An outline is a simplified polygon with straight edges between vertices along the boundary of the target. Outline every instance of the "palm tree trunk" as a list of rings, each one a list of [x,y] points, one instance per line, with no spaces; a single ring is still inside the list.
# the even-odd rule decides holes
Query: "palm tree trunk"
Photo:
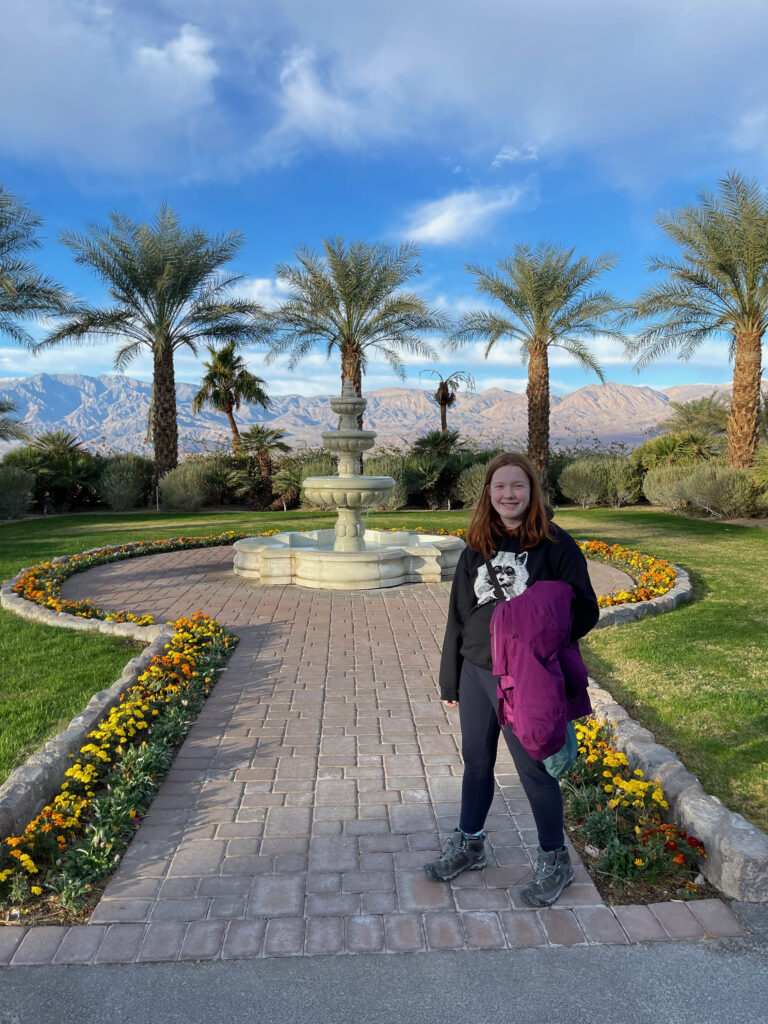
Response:
[[[341,354],[341,372],[342,388],[346,380],[352,381],[355,396],[362,397],[362,376],[359,351],[354,344],[350,343],[342,347]],[[363,429],[363,414],[361,413],[356,417],[358,429]],[[362,465],[362,455],[360,461]]]
[[[755,331],[741,333],[735,337],[735,354],[731,411],[728,424],[728,462],[732,467],[746,469],[751,468],[759,437],[759,422],[761,391],[761,349],[762,335]]]
[[[178,435],[173,350],[168,344],[159,349],[154,347],[154,387],[153,432],[155,459],[155,484],[167,472],[178,465]]]
[[[257,459],[259,467],[260,475],[263,480],[269,479],[272,473],[272,461],[268,453],[257,452]]]
[[[228,418],[233,437],[233,449],[235,456],[240,452],[240,434],[233,415],[233,407],[229,406],[224,410]]]
[[[549,377],[547,349],[545,345],[530,346],[529,358],[527,394],[528,406],[528,454],[541,477],[546,473],[549,456],[549,426],[550,404]]]
[[[442,433],[447,431],[447,405],[440,403],[440,409],[441,429]]]

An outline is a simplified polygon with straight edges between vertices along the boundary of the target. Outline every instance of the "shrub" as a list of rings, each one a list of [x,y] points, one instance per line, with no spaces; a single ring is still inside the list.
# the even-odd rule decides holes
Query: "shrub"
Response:
[[[642,485],[642,475],[638,468],[633,465],[628,458],[617,455],[605,455],[600,457],[600,471],[603,475],[604,487],[602,499],[613,508],[619,508],[626,505],[634,504],[640,496]]]
[[[768,442],[763,441],[758,447],[756,451],[752,472],[752,476],[759,491],[768,495]]]
[[[577,460],[582,458],[604,456],[627,456],[629,447],[624,443],[615,441],[606,443],[597,438],[578,438],[571,444],[558,444],[551,449],[545,477],[541,481],[546,497],[551,504],[561,502],[567,498],[559,489],[559,478],[565,468]],[[519,450],[525,450],[525,445],[518,446]]]
[[[694,510],[703,511],[710,515],[721,516],[726,518],[747,517],[754,515],[756,505],[757,491],[753,480],[747,471],[741,470],[719,463],[710,462],[704,465],[694,467],[680,483],[681,494]]]
[[[685,507],[687,502],[683,495],[680,484],[691,471],[691,467],[686,465],[673,465],[660,465],[648,471],[643,481],[643,492],[650,503],[654,505],[672,509],[681,509]]]
[[[0,519],[9,518],[16,518],[24,514],[31,506],[33,499],[33,491],[35,484],[35,479],[33,475],[25,470],[11,465],[0,465]]]
[[[153,460],[132,454],[118,454],[108,458],[98,482],[98,490],[103,502],[115,511],[131,509],[146,503],[151,489],[153,470]]]
[[[716,457],[722,450],[723,438],[692,431],[676,433],[668,433],[652,439],[633,450],[630,457],[633,464],[644,470],[649,470],[660,465],[691,465]]]
[[[229,504],[240,500],[252,494],[258,474],[258,470],[247,457],[239,456],[226,452],[218,452],[213,454],[192,456],[189,461],[198,464],[204,468],[206,491],[209,501],[213,504]]]
[[[473,464],[464,470],[458,478],[456,489],[457,497],[465,508],[475,508],[482,493],[483,486],[490,459]]]
[[[588,456],[576,460],[568,465],[562,472],[558,480],[559,489],[566,497],[580,505],[584,509],[589,508],[599,503],[603,497],[605,490],[605,474],[601,456]]]
[[[384,500],[380,505],[375,507],[385,510],[396,510],[405,506],[407,502],[407,491],[404,480],[405,470],[405,461],[401,456],[393,455],[381,455],[371,457],[365,460],[363,466],[363,474],[369,476],[388,476],[395,480],[395,488]]]
[[[160,499],[166,508],[172,510],[189,511],[198,509],[209,500],[206,465],[201,461],[187,461],[168,472],[159,480]]]
[[[76,505],[94,504],[98,499],[96,484],[101,472],[102,459],[89,451],[67,430],[43,432],[35,437],[31,444],[17,448],[7,453],[2,464],[22,469],[34,475],[34,499],[40,508],[52,507],[59,511],[65,511]]]

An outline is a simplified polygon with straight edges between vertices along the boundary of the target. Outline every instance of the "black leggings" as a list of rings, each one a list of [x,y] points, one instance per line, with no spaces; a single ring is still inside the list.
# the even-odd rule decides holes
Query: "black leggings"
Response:
[[[464,766],[460,822],[460,828],[467,833],[476,833],[483,828],[493,798],[495,765],[500,728],[497,715],[497,679],[491,672],[464,661],[460,679],[459,706]],[[507,727],[502,732],[513,759],[537,826],[540,847],[546,851],[560,849],[564,844],[563,821],[563,803],[559,782],[548,774],[542,761],[534,760],[525,750],[511,728]]]

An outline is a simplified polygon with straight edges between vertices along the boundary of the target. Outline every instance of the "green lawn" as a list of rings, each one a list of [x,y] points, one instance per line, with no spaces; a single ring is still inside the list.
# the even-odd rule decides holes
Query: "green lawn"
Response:
[[[768,829],[768,571],[768,532],[762,529],[680,518],[650,510],[558,511],[557,522],[581,539],[595,538],[623,544],[674,561],[690,570],[695,588],[695,599],[670,614],[595,632],[582,645],[591,672],[640,722],[655,732],[658,740],[675,751],[709,791],[764,829]],[[27,753],[82,708],[92,693],[118,676],[131,651],[114,639],[29,624],[0,611],[0,738],[0,779]],[[307,529],[331,525],[333,513],[262,514],[229,512],[185,515],[141,514],[74,516],[24,522],[0,527],[0,579],[13,575],[22,565],[100,545],[179,535],[203,535],[226,530]],[[467,525],[465,512],[370,514],[370,526],[400,525],[455,528]]]

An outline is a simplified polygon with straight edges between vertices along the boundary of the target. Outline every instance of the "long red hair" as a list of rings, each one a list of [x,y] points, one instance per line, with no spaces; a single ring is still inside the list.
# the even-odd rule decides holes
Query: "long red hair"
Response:
[[[481,495],[467,532],[467,544],[488,559],[493,558],[506,531],[499,515],[493,507],[490,496],[490,484],[495,471],[506,466],[518,466],[525,472],[530,484],[530,501],[520,525],[516,532],[521,545],[525,549],[535,547],[545,539],[555,540],[555,534],[551,525],[538,475],[529,458],[521,452],[511,451],[495,457],[488,466]]]

